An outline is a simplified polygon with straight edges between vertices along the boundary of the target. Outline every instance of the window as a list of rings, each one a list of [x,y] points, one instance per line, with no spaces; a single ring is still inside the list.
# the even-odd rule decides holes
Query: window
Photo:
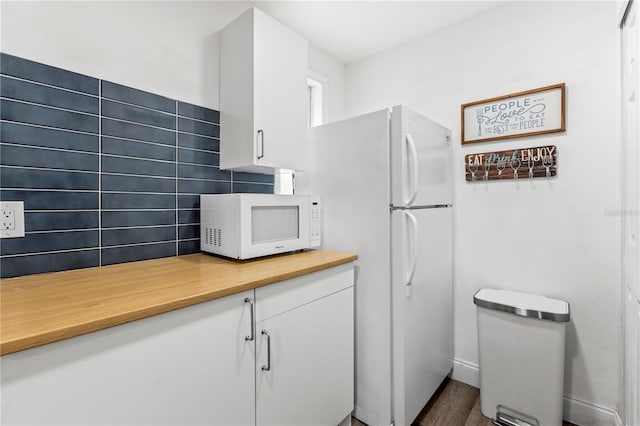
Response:
[[[308,100],[308,119],[307,123],[309,128],[319,125],[323,123],[323,85],[318,81],[310,77],[307,78]]]
[[[307,104],[308,108],[307,121],[308,128],[313,127],[324,123],[325,121],[327,107],[326,96],[326,88],[328,84],[328,79],[324,76],[311,70],[309,72],[310,76],[307,79],[307,91],[308,95]],[[274,193],[279,194],[292,194],[295,192],[294,179],[294,170],[278,169],[275,174],[274,179]]]

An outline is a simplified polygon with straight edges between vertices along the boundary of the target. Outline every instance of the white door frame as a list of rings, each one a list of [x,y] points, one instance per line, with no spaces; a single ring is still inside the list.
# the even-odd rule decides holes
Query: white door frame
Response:
[[[621,376],[622,400],[622,422],[626,425],[640,424],[640,268],[639,236],[640,189],[638,169],[640,169],[640,117],[638,103],[640,80],[638,65],[640,58],[640,33],[638,19],[638,1],[629,0],[620,3],[619,15],[621,32],[622,122],[622,212],[622,296],[623,322],[622,339],[623,343]]]

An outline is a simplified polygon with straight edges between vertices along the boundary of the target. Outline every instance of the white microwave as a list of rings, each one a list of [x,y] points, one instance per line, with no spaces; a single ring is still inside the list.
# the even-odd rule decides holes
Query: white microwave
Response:
[[[201,250],[206,252],[237,259],[247,259],[298,250],[319,247],[321,243],[321,208],[319,198],[305,195],[247,194],[201,194]]]

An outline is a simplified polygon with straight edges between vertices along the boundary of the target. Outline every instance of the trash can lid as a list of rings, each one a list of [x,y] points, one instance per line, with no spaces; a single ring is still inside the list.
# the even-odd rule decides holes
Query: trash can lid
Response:
[[[560,322],[568,322],[570,318],[569,304],[564,301],[543,296],[527,293],[504,290],[490,289],[480,289],[474,296],[474,303],[478,306],[522,316]]]

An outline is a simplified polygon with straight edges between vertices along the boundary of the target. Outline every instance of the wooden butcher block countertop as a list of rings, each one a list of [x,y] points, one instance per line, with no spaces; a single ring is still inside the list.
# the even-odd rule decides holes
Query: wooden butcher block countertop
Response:
[[[232,261],[204,254],[197,254],[53,273],[0,280],[1,288],[1,321],[0,354],[7,354],[80,335],[270,284],[300,276],[356,260],[356,255],[323,250],[316,250],[299,253],[275,256],[249,261]]]

